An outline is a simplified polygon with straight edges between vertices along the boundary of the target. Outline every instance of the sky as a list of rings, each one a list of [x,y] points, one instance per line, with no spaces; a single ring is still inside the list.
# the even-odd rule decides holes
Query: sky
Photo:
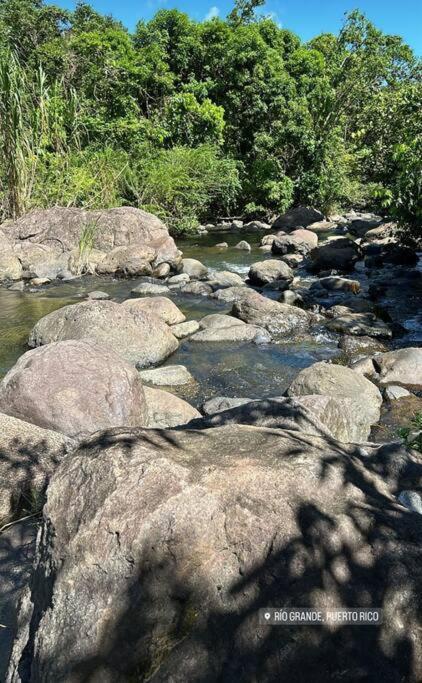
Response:
[[[337,32],[342,23],[345,12],[358,8],[378,27],[387,33],[400,34],[418,55],[422,55],[422,0],[268,0],[262,12],[269,15],[283,27],[293,31],[306,41],[323,32]],[[235,2],[231,0],[90,0],[90,4],[98,11],[104,14],[112,14],[132,31],[139,19],[150,19],[159,8],[177,8],[187,13],[194,19],[201,20],[215,16],[225,17]],[[77,0],[53,0],[54,4],[73,10]]]

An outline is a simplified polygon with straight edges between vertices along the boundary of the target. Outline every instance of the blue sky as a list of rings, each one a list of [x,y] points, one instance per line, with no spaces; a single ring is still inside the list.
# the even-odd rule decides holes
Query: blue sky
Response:
[[[280,25],[297,33],[302,39],[307,40],[322,32],[336,32],[341,24],[345,12],[358,8],[383,31],[401,35],[417,54],[422,55],[422,0],[268,0],[263,12],[272,16]],[[91,0],[90,4],[99,11],[106,14],[111,14],[122,21],[129,29],[133,29],[139,18],[150,19],[160,7],[171,8],[176,7],[198,20],[213,16],[225,16],[233,6],[232,0]],[[54,4],[71,9],[75,8],[76,0],[54,0]]]

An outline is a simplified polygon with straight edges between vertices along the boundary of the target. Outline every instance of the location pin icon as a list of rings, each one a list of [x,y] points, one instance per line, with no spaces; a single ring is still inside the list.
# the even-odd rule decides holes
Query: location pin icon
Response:
[[[271,614],[267,612],[267,613],[264,614],[264,618],[268,621],[271,617]]]

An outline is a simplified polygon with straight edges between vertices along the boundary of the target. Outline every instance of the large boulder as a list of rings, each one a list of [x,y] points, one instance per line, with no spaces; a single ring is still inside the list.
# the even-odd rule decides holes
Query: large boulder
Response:
[[[250,281],[254,284],[259,285],[263,285],[277,281],[278,282],[283,281],[287,286],[293,279],[293,273],[290,267],[282,261],[277,259],[269,259],[258,262],[251,265],[248,276]]]
[[[97,272],[101,274],[114,274],[124,276],[129,276],[152,275],[152,269],[151,264],[154,260],[156,255],[155,249],[150,246],[143,244],[132,244],[129,246],[124,246],[116,247],[108,253],[102,261],[97,265]]]
[[[308,242],[296,237],[292,234],[281,235],[277,236],[272,242],[271,247],[272,254],[284,256],[288,254],[298,254],[303,256],[308,254],[313,247]]]
[[[60,461],[74,446],[74,441],[57,432],[44,429],[0,412],[0,526],[11,519],[18,512],[22,509],[31,509],[37,501],[41,502],[43,493],[48,480]]]
[[[142,384],[136,369],[108,348],[88,340],[70,340],[51,344],[25,353],[6,375],[0,384],[0,411],[43,428],[57,431],[72,437],[78,437],[115,426],[138,426],[147,424],[147,414]]]
[[[309,328],[312,318],[310,314],[302,309],[269,299],[256,292],[249,290],[248,296],[235,302],[232,309],[232,314],[247,323],[266,328],[272,335],[283,334],[291,334],[302,333]]]
[[[129,299],[122,303],[130,312],[136,315],[140,311],[145,311],[153,314],[169,325],[173,325],[183,323],[186,319],[185,315],[182,312],[170,298],[160,296]]]
[[[289,210],[277,218],[272,225],[272,229],[279,229],[287,231],[300,227],[306,227],[311,224],[324,219],[324,215],[319,211],[309,207],[300,206]]]
[[[396,385],[415,391],[422,391],[422,348],[414,347],[409,347],[377,355],[372,359],[377,373],[377,380],[381,386]]]
[[[360,256],[360,251],[358,245],[348,238],[340,238],[331,241],[318,247],[311,252],[311,260],[309,267],[312,272],[317,272],[334,269],[344,272],[349,272],[353,270]]]
[[[148,414],[148,426],[151,428],[160,428],[158,429],[172,428],[186,424],[200,416],[199,410],[197,410],[186,401],[171,393],[160,389],[144,387],[145,396]]]
[[[414,490],[420,464],[397,447],[380,448],[347,446],[323,435],[244,425],[233,425],[200,431],[117,430],[96,436],[60,465],[49,485],[32,577],[21,604],[18,631],[9,665],[7,683],[50,681],[119,683],[144,679],[153,683],[197,681],[296,681],[318,683],[330,681],[417,681],[422,679],[422,650],[419,607],[422,588],[422,528],[419,517],[397,502],[397,491]],[[349,627],[342,622],[274,628],[258,618],[258,609],[293,607],[308,608],[383,608],[385,617],[377,626]]]
[[[70,339],[78,340],[87,338],[106,345],[130,362],[140,367],[147,367],[161,362],[178,348],[178,341],[172,334],[168,326],[157,316],[144,310],[131,311],[127,306],[108,301],[88,301],[66,306],[41,318],[31,331],[28,344],[32,347]]]
[[[246,287],[233,286],[235,287],[230,287],[219,289],[214,292],[210,294],[211,298],[217,299],[219,301],[225,303],[230,303],[242,300],[250,295],[250,290]]]
[[[322,362],[318,362],[300,371],[288,388],[288,395],[293,397],[311,395],[317,395],[330,396],[334,398],[348,398],[353,400],[355,413],[355,419],[359,429],[365,429],[365,424],[369,436],[370,427],[380,419],[380,408],[383,401],[379,390],[372,382],[350,368],[339,365]]]
[[[328,329],[337,333],[350,335],[363,336],[368,336],[376,338],[392,338],[392,330],[387,324],[380,320],[372,313],[357,313],[349,312],[335,317],[325,325]]]
[[[2,229],[7,237],[16,242],[23,241],[46,245],[58,252],[68,251],[78,248],[84,233],[88,231],[94,248],[102,251],[109,252],[116,247],[142,244],[155,250],[154,264],[157,265],[162,262],[167,262],[176,267],[181,262],[181,255],[163,222],[155,216],[140,209],[129,207],[121,207],[103,210],[88,210],[77,208],[54,207],[49,209],[34,210],[15,221],[7,221],[2,225]]]
[[[348,227],[348,231],[352,234],[358,237],[363,237],[368,231],[381,225],[383,221],[382,217],[374,214],[368,213],[357,213],[349,219]]]

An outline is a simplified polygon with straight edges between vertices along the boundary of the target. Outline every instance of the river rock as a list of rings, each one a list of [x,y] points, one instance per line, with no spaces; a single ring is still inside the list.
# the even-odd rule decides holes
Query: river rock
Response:
[[[186,273],[180,273],[170,277],[167,281],[169,285],[181,285],[186,283],[190,281],[190,276]]]
[[[171,268],[169,263],[163,262],[154,268],[153,275],[156,278],[162,279],[168,277],[171,271]]]
[[[376,318],[375,314],[369,313],[347,313],[347,314],[336,317],[326,323],[326,327],[330,330],[342,334],[362,336],[368,336],[378,338],[392,338],[392,330],[387,324]]]
[[[182,339],[187,337],[196,332],[200,329],[199,322],[196,320],[192,320],[184,322],[171,326],[171,331],[174,336],[178,339]]]
[[[139,372],[142,382],[159,386],[178,386],[194,382],[194,378],[184,365],[167,365],[152,369],[143,370]]]
[[[131,290],[131,294],[137,296],[160,295],[164,295],[169,294],[170,290],[166,285],[153,283],[154,282],[142,282]]]
[[[188,294],[199,296],[208,296],[212,295],[213,291],[212,287],[208,283],[201,281],[195,281],[191,282],[186,282],[180,289],[181,293]],[[221,291],[220,289],[216,291]]]
[[[44,429],[6,414],[0,412],[0,526],[9,521],[17,513],[24,509],[28,510],[39,500],[40,504],[48,479],[60,461],[75,445],[72,440],[55,431]]]
[[[422,391],[422,348],[414,347],[409,347],[377,355],[373,359],[374,366],[378,374],[377,380],[381,386],[387,386],[391,384],[400,386],[413,391]]]
[[[362,430],[366,424],[368,435],[370,430],[370,426],[378,422],[380,415],[380,407],[382,403],[382,397],[377,387],[370,381],[363,376],[349,368],[339,365],[322,362],[318,362],[300,371],[291,384],[287,392],[289,396],[302,396],[316,394],[326,396],[351,398],[354,403],[356,424]]]
[[[265,231],[270,229],[270,225],[267,223],[262,221],[256,220],[255,220],[243,224],[243,230],[246,232],[261,231]]]
[[[134,426],[146,424],[146,409],[142,384],[137,371],[128,363],[110,349],[90,340],[69,340],[55,343],[24,353],[0,383],[0,411],[43,428],[57,431],[72,437],[78,437],[114,426]]]
[[[179,683],[190,681],[313,681],[317,683],[344,679],[376,681],[381,673],[386,681],[419,681],[422,676],[419,603],[422,587],[421,518],[396,503],[397,491],[416,489],[413,483],[402,486],[402,478],[418,465],[398,447],[382,448],[346,446],[324,436],[245,425],[231,425],[200,431],[115,430],[103,436],[96,435],[71,457],[64,459],[50,481],[32,577],[21,604],[18,633],[9,666],[7,681],[102,681],[110,683],[135,679]],[[262,606],[337,607],[344,602],[356,608],[374,606],[384,609],[383,623],[375,628],[295,626],[290,630],[257,624],[257,609]],[[412,658],[402,643],[412,643]]]
[[[293,268],[297,268],[303,261],[305,257],[301,254],[287,254],[282,256],[281,255],[281,260],[286,263],[289,267]]]
[[[236,286],[237,287],[230,287],[218,290],[210,294],[211,298],[217,299],[219,301],[226,303],[231,303],[235,301],[241,300],[248,297],[250,293],[249,288]]]
[[[167,325],[159,318],[149,312],[140,310],[134,315],[126,306],[109,301],[86,301],[56,310],[40,319],[31,332],[28,343],[32,347],[70,339],[78,340],[87,338],[106,345],[128,361],[140,367],[147,367],[161,362],[178,348],[178,343]]]
[[[0,255],[0,281],[15,280],[20,280],[22,277],[22,273],[23,271],[21,263],[17,257],[13,253],[9,252],[2,252]]]
[[[279,235],[275,234],[267,234],[266,236],[265,234],[261,240],[260,246],[267,246],[271,247],[271,246],[273,242],[277,237]]]
[[[286,288],[293,279],[293,273],[290,267],[282,261],[275,259],[269,259],[264,261],[258,262],[251,265],[248,276],[250,281],[254,284],[259,285],[263,285],[277,281],[281,281],[286,283]]]
[[[290,290],[286,290],[281,293],[279,301],[286,304],[293,306],[301,306],[304,302],[303,297],[297,292]]]
[[[154,215],[133,207],[123,207],[101,210],[88,210],[76,208],[53,207],[55,208],[35,210],[14,221],[7,221],[1,226],[7,237],[17,242],[31,242],[46,245],[58,252],[63,252],[78,248],[84,230],[91,228],[93,235],[93,247],[107,253],[116,247],[140,244],[153,248],[155,252],[154,266],[166,261],[175,267],[181,262],[181,255],[163,222]]]
[[[91,300],[109,300],[111,295],[107,293],[100,290],[97,290],[90,292],[87,294],[87,298]]]
[[[20,280],[16,282],[8,287],[8,290],[11,291],[19,291],[21,292],[25,290],[25,282],[24,280]]]
[[[238,287],[245,286],[245,283],[240,275],[229,271],[215,271],[210,275],[207,283],[211,286],[213,290],[230,287]]]
[[[246,298],[234,302],[231,314],[247,323],[266,328],[272,335],[283,334],[293,334],[302,333],[309,328],[311,321],[311,316],[308,312],[296,307],[269,299],[250,289]]]
[[[191,336],[189,341],[196,342],[254,342],[257,344],[271,343],[271,336],[266,329],[255,325],[243,324],[245,325],[236,325],[220,327],[211,327],[203,329]]]
[[[358,245],[348,238],[340,238],[326,243],[311,251],[311,260],[309,267],[312,272],[317,272],[334,269],[344,272],[349,272],[354,269],[356,263],[360,256],[360,251]]]
[[[154,248],[144,244],[132,244],[129,246],[123,246],[117,247],[110,251],[101,262],[97,265],[97,272],[101,274],[114,274],[122,276],[128,276],[151,275],[152,271],[151,263],[154,261],[156,253]]]
[[[349,221],[348,226],[348,231],[352,234],[358,237],[363,237],[371,229],[376,228],[381,225],[383,221],[382,217],[375,214],[367,213],[356,213],[354,217]]]
[[[136,315],[140,311],[145,311],[157,316],[162,320],[169,325],[173,325],[184,322],[187,318],[171,299],[161,296],[156,296],[154,297],[147,297],[127,300],[121,303],[133,314]]]
[[[249,251],[250,253],[251,249],[251,246],[247,241],[243,240],[242,240],[236,244],[234,248],[240,250]]]
[[[274,229],[279,229],[289,231],[295,228],[302,227],[306,227],[311,224],[324,219],[324,216],[321,212],[310,207],[302,206],[290,209],[275,220],[271,227]]]
[[[186,401],[175,395],[167,391],[160,389],[152,388],[145,386],[144,390],[148,413],[148,426],[151,428],[163,429],[176,427],[187,424],[192,420],[200,417],[200,413]]]
[[[331,291],[351,292],[356,295],[361,289],[360,281],[340,277],[332,276],[327,277],[323,277],[318,280],[319,284],[326,290]]]
[[[229,410],[254,401],[254,399],[246,398],[238,398],[230,397],[218,396],[210,399],[205,402],[201,407],[201,409],[205,416],[209,416],[218,413]]]
[[[307,230],[312,231],[316,233],[320,233],[327,232],[333,230],[337,227],[337,221],[331,220],[320,220],[322,221],[317,221],[307,225]]]
[[[191,258],[183,258],[182,263],[182,272],[188,275],[192,279],[206,279],[208,272],[208,268],[198,260]]]
[[[410,396],[410,392],[406,389],[400,386],[396,385],[388,385],[384,390],[384,396],[387,400],[391,401],[400,399],[404,397]]]
[[[298,228],[290,233],[290,236],[297,240],[299,242],[306,244],[309,249],[312,249],[318,246],[318,236],[315,232],[302,228]]]
[[[230,315],[216,313],[205,316],[199,321],[199,325],[201,329],[218,329],[226,327],[240,326],[244,326],[246,323],[241,320]]]
[[[220,242],[215,245],[216,248],[223,249],[227,249],[229,245],[228,244],[227,242]]]
[[[352,335],[343,335],[339,342],[339,348],[343,350],[348,356],[353,357],[363,355],[386,352],[388,350],[384,343],[377,339],[365,335],[356,337]]]
[[[277,236],[273,241],[271,247],[272,254],[284,256],[288,254],[296,254],[307,255],[313,247],[308,244],[308,242],[296,237],[292,233],[288,235]]]

